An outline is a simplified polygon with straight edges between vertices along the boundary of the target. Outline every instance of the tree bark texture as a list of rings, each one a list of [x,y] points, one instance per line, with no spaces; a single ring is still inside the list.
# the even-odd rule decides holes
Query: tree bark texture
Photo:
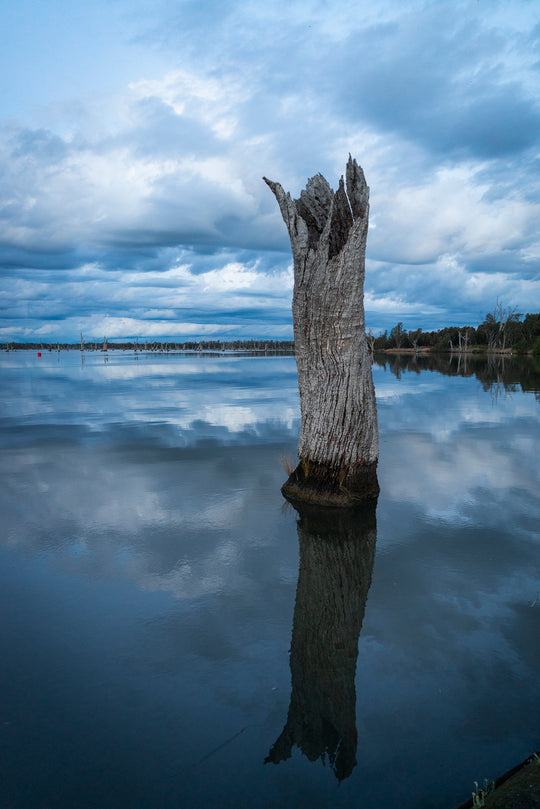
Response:
[[[330,505],[350,505],[357,501],[377,496],[379,489],[376,472],[378,457],[378,433],[375,395],[371,370],[371,358],[366,338],[363,294],[369,207],[369,190],[361,167],[349,155],[345,184],[342,176],[336,193],[321,174],[312,177],[298,199],[294,200],[279,184],[264,178],[276,197],[290,236],[294,263],[293,322],[301,408],[301,429],[298,450],[300,462],[281,490],[288,499]]]
[[[327,761],[340,781],[349,776],[356,764],[357,741],[355,676],[358,653],[358,644],[373,567],[376,541],[376,500],[370,500],[359,510],[323,508],[311,505],[299,506],[298,532],[300,559],[290,654],[291,696],[286,724],[264,762],[277,764],[289,758],[295,744],[311,762],[319,759]]]

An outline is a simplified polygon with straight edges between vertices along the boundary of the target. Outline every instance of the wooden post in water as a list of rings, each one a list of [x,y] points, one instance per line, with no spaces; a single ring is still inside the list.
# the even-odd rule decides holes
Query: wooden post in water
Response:
[[[281,489],[288,500],[345,506],[377,496],[379,491],[376,470],[378,458],[378,435],[376,405],[371,368],[371,358],[366,338],[363,298],[364,292],[365,258],[369,208],[369,191],[361,166],[349,156],[346,171],[346,187],[342,176],[336,193],[321,174],[312,177],[298,199],[294,200],[279,184],[264,178],[276,197],[289,232],[294,262],[293,323],[301,409],[301,428],[298,452],[300,462]]]

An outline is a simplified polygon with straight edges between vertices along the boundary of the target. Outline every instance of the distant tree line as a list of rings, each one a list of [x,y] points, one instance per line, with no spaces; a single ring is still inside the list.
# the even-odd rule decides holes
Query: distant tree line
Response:
[[[478,327],[470,326],[459,327],[451,326],[435,331],[407,330],[403,322],[399,322],[390,330],[375,337],[371,332],[367,334],[373,351],[411,349],[415,350],[426,349],[455,353],[469,352],[473,350],[481,350],[491,352],[498,352],[510,350],[515,353],[540,353],[540,314],[529,314],[523,315],[498,303],[493,313],[488,313],[483,321]]]
[[[86,351],[93,351],[126,350],[146,352],[195,351],[206,351],[217,352],[228,351],[283,352],[290,353],[294,351],[294,340],[241,340],[227,341],[215,340],[182,342],[164,341],[124,341],[112,342],[105,336],[102,341],[84,341],[81,335],[81,341],[76,343],[56,342],[20,342],[12,341],[0,343],[0,349],[9,350],[31,349],[41,351],[81,350]]]

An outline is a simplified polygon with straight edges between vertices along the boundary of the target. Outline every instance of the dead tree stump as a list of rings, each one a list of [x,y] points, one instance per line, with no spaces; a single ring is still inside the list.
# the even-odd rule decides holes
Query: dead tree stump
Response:
[[[361,167],[349,156],[346,171],[346,187],[342,176],[335,194],[321,173],[311,178],[296,201],[280,185],[264,178],[276,197],[289,232],[294,262],[293,323],[301,409],[301,429],[298,450],[299,464],[281,489],[288,500],[345,506],[377,496],[379,491],[376,470],[378,458],[378,433],[375,395],[371,369],[371,358],[365,334],[364,297],[365,251],[368,227],[369,190]]]

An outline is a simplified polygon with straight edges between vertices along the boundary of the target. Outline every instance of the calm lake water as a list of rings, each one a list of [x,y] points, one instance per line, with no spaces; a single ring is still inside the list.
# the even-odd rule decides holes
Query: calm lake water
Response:
[[[496,777],[540,747],[540,461],[540,370],[531,363],[458,366],[457,359],[385,361],[374,366],[381,443],[378,503],[355,514],[297,513],[281,496],[282,456],[294,459],[300,425],[294,357],[100,354],[26,352],[0,354],[2,459],[0,490],[0,806],[4,809],[184,809],[349,807],[357,809],[453,807],[470,796],[475,781]]]

